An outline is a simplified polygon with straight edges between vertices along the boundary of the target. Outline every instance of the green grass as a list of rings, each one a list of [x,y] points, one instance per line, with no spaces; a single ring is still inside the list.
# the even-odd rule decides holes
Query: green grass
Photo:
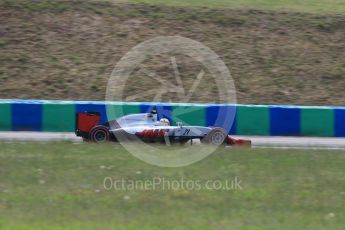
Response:
[[[293,11],[313,13],[345,13],[345,2],[342,0],[306,0],[302,1],[294,0],[186,0],[117,0],[88,0],[84,2],[100,2],[123,3],[143,3],[153,5],[164,5],[176,7],[195,7],[214,8],[247,9],[268,10],[289,11]],[[31,6],[43,9],[54,4],[56,11],[62,11],[68,8],[68,1],[63,1],[39,0],[37,4],[33,4],[26,0],[0,0],[0,2],[12,2],[13,4],[27,2]]]
[[[204,7],[217,8],[249,8],[253,9],[274,10],[289,10],[305,12],[322,13],[327,13],[331,12],[344,13],[345,11],[345,2],[342,0],[306,0],[302,1],[294,0],[186,0],[127,0],[130,2],[140,3],[159,4],[164,4],[172,6]]]
[[[245,229],[249,230],[272,229],[342,229],[345,224],[345,184],[344,169],[345,152],[339,151],[285,150],[270,150],[262,149],[236,150],[224,149],[197,163],[183,168],[160,168],[143,163],[125,151],[118,145],[105,145],[60,143],[36,144],[0,143],[0,229],[72,229],[213,229]],[[151,180],[156,177],[164,178],[168,181],[184,179],[201,181],[214,180],[226,181],[238,177],[241,181],[242,190],[165,190],[159,189],[126,191],[122,190],[104,190],[103,181],[105,177],[129,180]]]

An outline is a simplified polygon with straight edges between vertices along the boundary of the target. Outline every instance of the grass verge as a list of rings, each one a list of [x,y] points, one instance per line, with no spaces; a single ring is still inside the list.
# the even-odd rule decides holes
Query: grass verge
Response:
[[[235,149],[222,149],[200,162],[184,168],[161,168],[149,165],[135,158],[118,145],[107,145],[60,143],[37,144],[33,143],[0,143],[0,229],[103,229],[252,229],[342,229],[345,223],[344,151],[288,150],[254,149],[243,150]],[[104,189],[104,179],[108,177],[114,180],[134,181],[151,181],[155,178],[164,178],[166,183],[176,181],[199,181],[203,185],[210,180],[224,183],[238,178],[242,189],[190,189],[179,187],[163,189],[162,184],[154,189],[144,189],[140,187],[133,189]]]
[[[160,4],[164,4],[172,6],[186,7],[200,7],[221,8],[250,9],[273,10],[282,10],[293,11],[319,13],[345,13],[345,2],[341,0],[307,0],[303,1],[291,0],[278,0],[280,1],[272,0],[211,0],[213,1],[205,0],[191,0],[187,1],[181,0],[128,0],[128,2],[143,3],[154,4],[158,5]]]

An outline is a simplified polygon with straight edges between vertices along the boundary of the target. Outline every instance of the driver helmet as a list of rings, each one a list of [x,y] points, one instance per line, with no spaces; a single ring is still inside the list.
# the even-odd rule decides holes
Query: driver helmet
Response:
[[[170,121],[166,118],[161,118],[160,121],[160,123],[162,123],[166,125],[166,126],[170,126]]]

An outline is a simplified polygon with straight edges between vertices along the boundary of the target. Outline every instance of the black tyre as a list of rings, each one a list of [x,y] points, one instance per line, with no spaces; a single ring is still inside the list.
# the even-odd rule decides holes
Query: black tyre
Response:
[[[89,137],[90,137],[90,141],[94,142],[99,143],[105,142],[110,140],[110,136],[109,129],[110,128],[100,125],[93,127],[90,132]]]
[[[225,143],[227,136],[228,135],[226,131],[222,128],[214,128],[204,137],[201,140],[202,143],[216,145],[221,145]]]

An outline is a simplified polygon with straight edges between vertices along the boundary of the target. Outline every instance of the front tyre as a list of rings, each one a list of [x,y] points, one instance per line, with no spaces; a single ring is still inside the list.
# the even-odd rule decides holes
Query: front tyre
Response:
[[[96,143],[100,143],[109,141],[110,139],[110,137],[109,128],[102,125],[98,125],[98,126],[93,127],[90,132],[89,136],[91,141]]]
[[[228,134],[227,133],[223,128],[215,128],[211,130],[206,136],[201,139],[201,142],[207,144],[216,145],[218,146],[224,144],[226,140]]]

